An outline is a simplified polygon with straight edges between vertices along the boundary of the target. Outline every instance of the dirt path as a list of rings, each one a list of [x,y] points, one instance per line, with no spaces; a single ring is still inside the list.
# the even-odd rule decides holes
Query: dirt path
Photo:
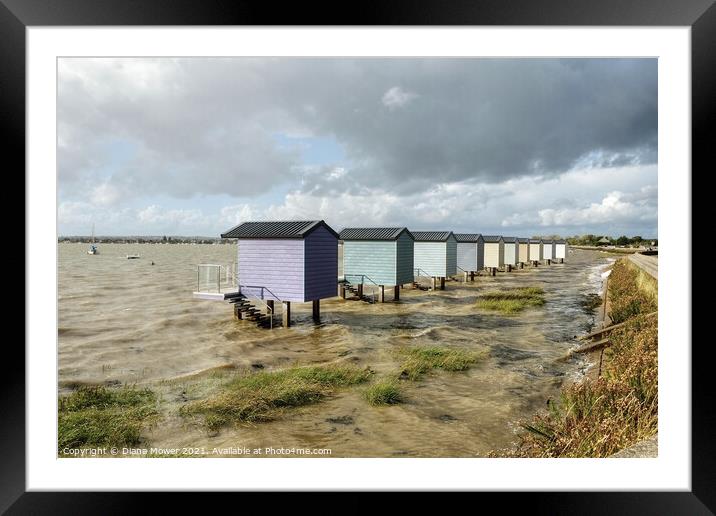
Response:
[[[633,254],[628,256],[628,259],[650,275],[654,278],[658,280],[658,255],[651,255]]]

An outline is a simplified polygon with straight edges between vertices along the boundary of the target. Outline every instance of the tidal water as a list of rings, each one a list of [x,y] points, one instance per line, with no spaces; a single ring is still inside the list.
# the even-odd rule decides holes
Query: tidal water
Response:
[[[100,255],[88,256],[86,244],[60,243],[58,271],[58,381],[61,395],[77,385],[90,384],[149,386],[159,392],[166,409],[162,423],[145,433],[150,444],[159,447],[273,447],[330,448],[332,457],[476,457],[516,442],[519,423],[546,405],[548,399],[557,396],[562,383],[579,378],[590,365],[582,359],[560,360],[577,344],[574,337],[589,330],[595,317],[580,306],[586,295],[601,292],[600,271],[613,259],[599,252],[570,250],[567,263],[477,277],[474,283],[447,282],[445,291],[402,290],[399,303],[370,304],[336,298],[321,301],[322,321],[317,325],[311,321],[311,304],[292,304],[293,328],[262,330],[247,322],[234,320],[228,303],[195,300],[196,263],[228,263],[236,260],[236,245],[100,244]],[[401,382],[407,402],[391,407],[371,407],[361,396],[361,387],[345,389],[321,403],[288,411],[272,422],[223,429],[213,435],[179,417],[180,404],[205,396],[218,381],[216,372],[262,366],[265,372],[295,364],[348,363],[373,369],[378,375],[391,373],[399,366],[394,351],[397,347],[435,344],[487,351],[487,358],[466,372],[435,372],[416,382]],[[475,309],[476,295],[489,289],[533,285],[545,288],[546,305],[509,317]],[[126,260],[130,254],[140,255],[140,259]]]

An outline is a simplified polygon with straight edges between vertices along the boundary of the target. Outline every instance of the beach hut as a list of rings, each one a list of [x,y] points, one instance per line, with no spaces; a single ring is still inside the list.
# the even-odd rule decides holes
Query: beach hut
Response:
[[[503,237],[504,247],[504,262],[505,270],[508,272],[517,265],[518,251],[517,244],[518,246],[517,238],[513,237]]]
[[[550,239],[546,240],[543,240],[543,259],[548,266],[554,258],[554,241]]]
[[[530,258],[529,252],[530,250],[530,242],[528,238],[518,238],[518,245],[517,243],[518,251],[518,256],[517,260],[521,268],[523,268],[525,264],[529,262]]]
[[[562,239],[555,241],[555,254],[554,256],[555,260],[559,260],[559,263],[563,263],[566,258],[567,252],[567,244],[566,240]]]
[[[537,266],[542,261],[543,257],[543,247],[542,240],[538,238],[536,239],[533,238],[529,240],[529,260],[532,262],[533,266]]]
[[[467,279],[468,273],[471,280],[474,280],[474,274],[484,268],[484,240],[481,234],[470,233],[472,234],[456,233],[455,236],[457,243],[457,267],[464,273]]]
[[[400,286],[406,283],[412,283],[414,279],[414,236],[404,227],[392,227],[388,228],[345,228],[339,234],[339,238],[343,243],[343,271],[345,283],[341,292],[342,297],[345,297],[345,286],[356,285],[359,298],[363,298],[363,285],[376,285],[379,289],[379,298],[382,303],[385,299],[385,286],[392,286],[394,290],[394,299],[399,300]]]
[[[497,269],[503,267],[505,263],[504,260],[504,241],[502,236],[483,236],[484,242],[484,266],[489,269],[490,274],[494,276]]]
[[[290,326],[291,302],[313,302],[313,320],[320,320],[320,299],[334,297],[337,290],[338,234],[322,220],[308,221],[245,222],[221,234],[221,238],[238,239],[238,281],[239,293],[247,299],[256,298],[266,301],[272,311],[275,300],[282,304],[284,326]]]
[[[422,276],[432,278],[432,286],[434,290],[437,286],[437,280],[440,279],[440,288],[444,290],[445,278],[457,274],[457,241],[452,231],[411,231],[414,238],[414,274],[416,278]]]

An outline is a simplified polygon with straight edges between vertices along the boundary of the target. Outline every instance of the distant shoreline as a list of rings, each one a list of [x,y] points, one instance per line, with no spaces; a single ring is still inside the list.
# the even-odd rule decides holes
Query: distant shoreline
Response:
[[[158,244],[179,244],[190,243],[213,244],[235,244],[236,240],[213,237],[204,237],[198,236],[194,237],[145,236],[95,236],[93,240],[91,236],[62,236],[58,238],[58,243],[89,243],[100,244],[109,243],[132,244],[141,244],[145,243]]]

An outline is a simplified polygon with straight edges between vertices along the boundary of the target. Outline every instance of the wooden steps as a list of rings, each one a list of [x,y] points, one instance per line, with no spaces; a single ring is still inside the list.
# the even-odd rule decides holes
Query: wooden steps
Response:
[[[358,288],[345,279],[340,283],[342,283],[345,290],[349,292],[359,299],[370,304],[374,303],[373,297],[364,295],[359,296]]]
[[[229,303],[234,305],[235,314],[241,314],[241,319],[251,321],[255,323],[257,327],[264,328],[271,328],[271,315],[262,313],[260,309],[251,304],[247,297],[237,293],[228,298]]]

